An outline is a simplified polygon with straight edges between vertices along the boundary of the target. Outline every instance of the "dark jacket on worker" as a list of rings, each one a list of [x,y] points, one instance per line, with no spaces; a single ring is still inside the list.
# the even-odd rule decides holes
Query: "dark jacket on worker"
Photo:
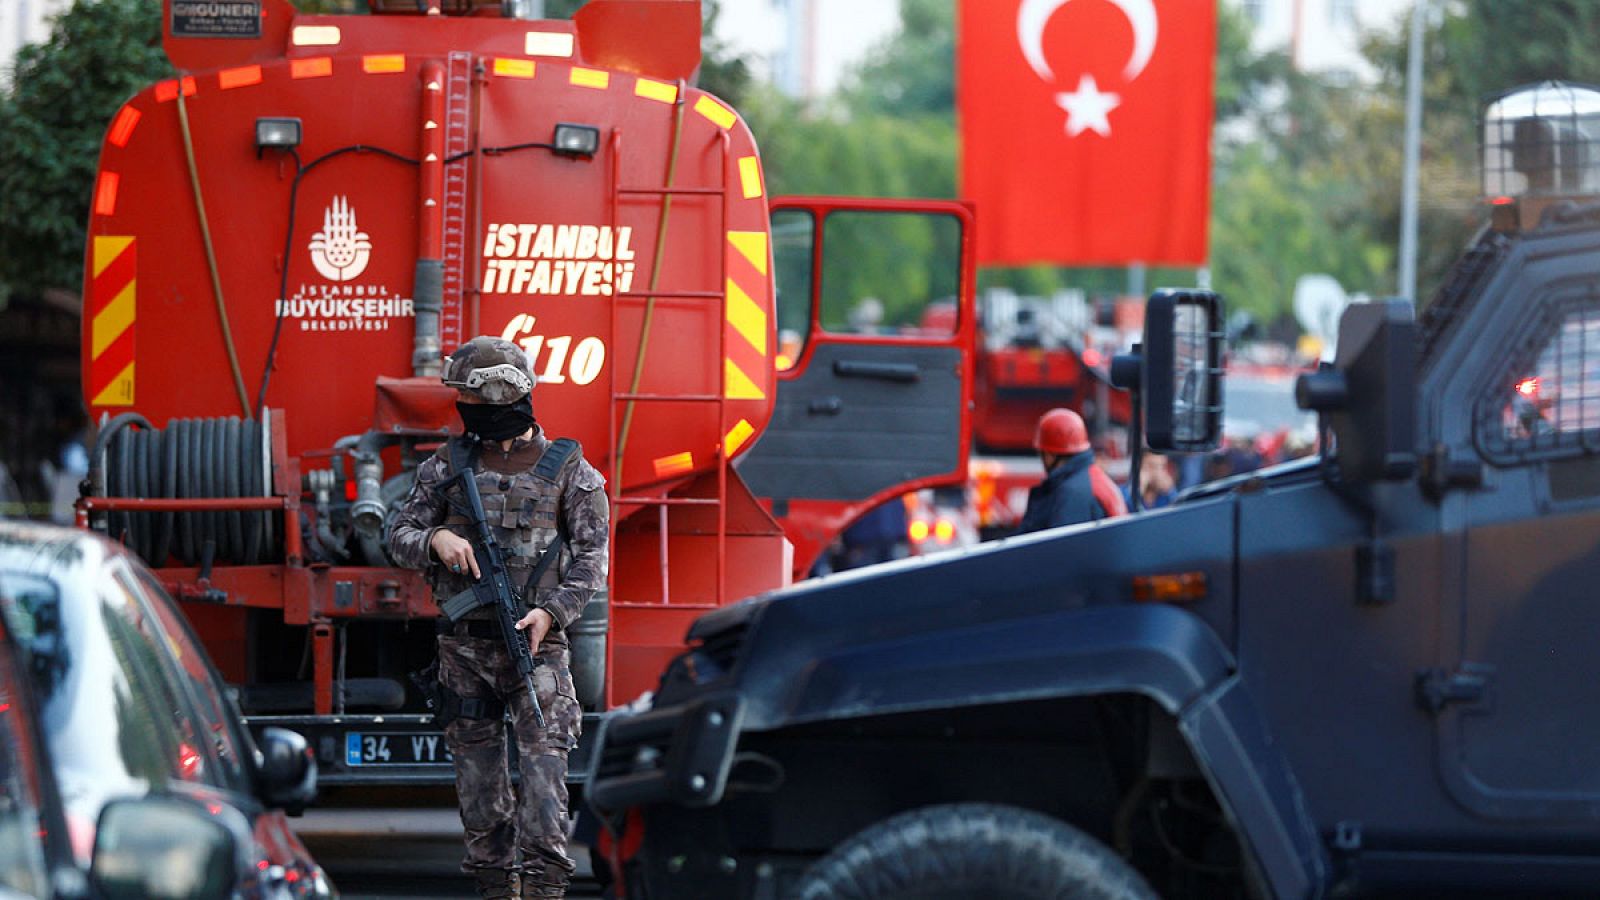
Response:
[[[1025,533],[1107,518],[1121,512],[1107,507],[1098,497],[1091,476],[1100,470],[1094,468],[1094,451],[1090,449],[1061,459],[1039,484],[1031,489],[1019,533]]]

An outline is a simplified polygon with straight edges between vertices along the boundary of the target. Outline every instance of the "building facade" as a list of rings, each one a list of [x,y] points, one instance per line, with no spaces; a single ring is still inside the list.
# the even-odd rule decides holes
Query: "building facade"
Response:
[[[1256,51],[1286,50],[1299,70],[1329,73],[1342,72],[1364,80],[1374,74],[1362,55],[1361,43],[1364,33],[1372,31],[1394,32],[1403,29],[1414,0],[1230,0],[1240,7],[1253,26],[1252,46]]]
[[[789,96],[811,99],[833,92],[851,67],[899,29],[899,0],[722,0],[715,34],[746,58],[758,78],[765,78]]]
[[[23,45],[45,41],[49,34],[49,17],[67,7],[71,0],[0,0],[0,82],[7,81],[16,55]]]

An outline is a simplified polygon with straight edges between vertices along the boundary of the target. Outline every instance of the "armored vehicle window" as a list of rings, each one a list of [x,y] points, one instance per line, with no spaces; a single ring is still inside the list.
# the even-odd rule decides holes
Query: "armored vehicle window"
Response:
[[[1562,306],[1554,326],[1542,330],[1518,357],[1506,377],[1493,386],[1480,418],[1480,436],[1489,455],[1502,461],[1569,456],[1600,445],[1600,310],[1590,297],[1581,305],[1574,303]]]

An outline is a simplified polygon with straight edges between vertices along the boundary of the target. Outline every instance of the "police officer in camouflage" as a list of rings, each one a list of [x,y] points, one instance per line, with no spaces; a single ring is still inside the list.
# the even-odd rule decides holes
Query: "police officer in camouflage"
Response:
[[[574,866],[567,854],[567,758],[582,729],[571,671],[567,631],[606,579],[609,512],[603,478],[570,441],[549,440],[534,419],[530,397],[534,382],[524,351],[506,340],[478,336],[446,360],[443,381],[459,391],[457,407],[466,429],[463,458],[469,459],[489,524],[495,529],[512,585],[521,591],[525,615],[516,623],[532,645],[538,663],[533,678],[546,727],[539,728],[523,682],[507,651],[490,607],[475,609],[453,625],[441,618],[438,642],[439,681],[454,719],[445,726],[445,739],[452,755],[467,850],[463,868],[475,876],[481,897],[563,898]],[[480,573],[470,540],[472,522],[459,511],[465,498],[447,496],[441,485],[453,475],[450,443],[418,467],[415,484],[393,524],[388,547],[398,564],[425,570],[438,604],[469,588]],[[521,781],[520,801],[513,795],[505,752],[506,710],[516,744]],[[539,565],[546,551],[557,552],[552,564]]]

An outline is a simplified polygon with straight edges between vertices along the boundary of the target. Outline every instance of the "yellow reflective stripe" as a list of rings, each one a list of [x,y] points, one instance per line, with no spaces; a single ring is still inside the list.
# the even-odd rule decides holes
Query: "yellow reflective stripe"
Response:
[[[678,90],[676,85],[643,78],[639,78],[636,83],[635,92],[637,96],[665,103],[672,103],[676,101]]]
[[[131,405],[134,401],[133,389],[134,385],[134,363],[130,362],[91,402],[91,406]]]
[[[134,323],[136,308],[136,281],[130,281],[126,287],[94,317],[91,328],[91,359],[98,358],[110,344]]]
[[[406,57],[402,54],[388,54],[386,55],[367,55],[363,57],[362,64],[364,72],[371,74],[396,73],[404,72],[406,68]]]
[[[93,276],[98,276],[130,246],[135,239],[131,236],[96,236],[93,240]]]
[[[694,106],[695,111],[721,128],[730,128],[736,120],[734,113],[707,95],[701,95]]]
[[[493,72],[496,76],[529,79],[535,77],[535,64],[532,60],[504,58],[494,58]]]
[[[686,451],[681,453],[655,459],[653,463],[657,478],[692,470],[694,466],[692,453]]]
[[[575,67],[571,70],[570,83],[577,86],[599,89],[606,89],[609,84],[609,71],[599,70]]]
[[[739,170],[744,199],[753,199],[763,195],[759,163],[755,155],[739,158]]]
[[[765,313],[731,277],[726,280],[727,302],[727,319],[742,337],[763,355],[767,353],[767,318]]]
[[[730,359],[725,359],[725,398],[730,399],[752,399],[756,400],[765,399],[765,394],[759,386],[751,379]]]
[[[741,419],[726,435],[724,445],[724,455],[730,457],[737,451],[754,432],[753,426],[746,419]]]
[[[728,235],[729,242],[763,275],[768,274],[768,256],[767,233],[763,231],[752,232],[730,231]]]

